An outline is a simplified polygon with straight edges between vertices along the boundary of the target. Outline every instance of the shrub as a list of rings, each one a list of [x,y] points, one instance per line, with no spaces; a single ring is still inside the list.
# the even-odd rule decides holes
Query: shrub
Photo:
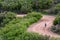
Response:
[[[10,10],[11,11],[15,9],[15,10],[20,9],[21,5],[20,6],[20,1],[19,0],[15,1],[17,0],[4,0],[0,3],[2,4],[2,8],[5,10]]]
[[[56,17],[53,23],[55,25],[51,27],[51,30],[56,33],[60,34],[60,12]]]
[[[32,11],[32,7],[31,0],[25,0],[21,1],[22,3],[21,2],[21,7],[20,11],[23,13],[27,13]]]
[[[42,9],[46,9],[50,8],[52,4],[52,0],[16,0],[18,1],[14,0],[2,0],[1,3],[2,8],[3,10],[12,11],[18,11],[23,13],[27,13],[33,11],[31,10],[35,10],[38,11]]]
[[[6,25],[5,27],[0,30],[0,37],[2,34],[2,38],[5,40],[13,40],[20,35],[21,35],[25,32],[26,32],[27,27],[31,24],[38,21],[39,20],[37,16],[38,16],[41,18],[43,16],[40,16],[42,14],[34,13],[33,15],[35,16],[32,16],[30,15],[32,15],[32,14],[28,14],[27,13],[27,16],[22,18],[18,19],[20,18],[17,18],[13,20],[7,24]],[[28,17],[28,16],[29,15],[31,16],[32,17]],[[36,21],[36,19],[37,19],[37,20]],[[25,35],[24,34],[24,36],[25,36]]]
[[[56,4],[53,10],[56,15],[60,10],[60,3],[59,3],[57,4]]]
[[[37,19],[39,19],[43,16],[41,16],[41,13],[37,12],[33,12],[28,14],[27,14],[26,18],[33,17],[37,17]]]
[[[36,33],[32,33],[31,31],[31,33],[27,32],[28,33],[25,33],[21,35],[18,36],[18,38],[17,36],[15,40],[49,40],[49,38],[50,37],[46,36],[45,37]]]
[[[57,3],[60,3],[60,0],[53,0]]]
[[[56,26],[52,26],[51,31],[56,32],[54,33],[60,34],[60,25],[54,25]]]
[[[32,6],[34,10],[36,9],[37,10],[42,9],[46,9],[50,8],[52,4],[52,0],[33,0],[32,2],[33,6]]]
[[[50,40],[60,40],[60,38],[51,37]]]
[[[60,12],[60,3],[56,4],[54,4],[54,6],[48,10],[45,11],[47,12],[49,12],[47,13],[55,15]]]
[[[16,10],[17,11],[18,10],[23,13],[25,13],[30,12],[32,7],[31,6],[31,2],[28,0],[16,0],[18,1],[14,0],[4,0],[1,2],[2,6],[3,11],[4,10],[11,11],[15,11]]]
[[[60,13],[58,13],[53,23],[55,25],[60,24]]]
[[[16,17],[15,13],[11,12],[3,12],[5,13],[0,13],[0,27],[2,27],[10,21],[14,19],[15,17],[16,19]]]

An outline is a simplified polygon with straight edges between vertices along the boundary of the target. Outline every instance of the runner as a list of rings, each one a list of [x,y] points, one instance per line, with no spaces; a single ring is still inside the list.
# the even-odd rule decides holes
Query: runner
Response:
[[[45,22],[45,29],[47,25]]]
[[[46,22],[45,22],[43,30],[45,31],[47,25]]]

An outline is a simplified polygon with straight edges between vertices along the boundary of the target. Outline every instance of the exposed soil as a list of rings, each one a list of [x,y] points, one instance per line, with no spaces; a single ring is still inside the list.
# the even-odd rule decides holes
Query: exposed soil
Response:
[[[22,17],[26,16],[26,14],[18,14],[17,17]]]
[[[52,32],[53,31],[50,31],[51,26],[53,25],[53,21],[55,18],[55,16],[45,15],[43,15],[42,19],[38,21],[38,22],[31,25],[30,26],[28,29],[28,32],[36,32],[43,35],[47,35],[53,37],[60,37],[60,35],[57,34]],[[46,22],[47,26],[45,28],[45,24]]]

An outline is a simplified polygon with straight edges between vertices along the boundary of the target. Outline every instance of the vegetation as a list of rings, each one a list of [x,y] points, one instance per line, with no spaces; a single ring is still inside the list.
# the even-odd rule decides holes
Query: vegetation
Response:
[[[60,3],[60,0],[55,0],[55,3]]]
[[[55,25],[60,24],[60,14],[59,12],[55,19],[53,23]]]
[[[56,4],[54,8],[54,12],[55,14],[59,13],[60,9],[60,3]]]
[[[60,14],[59,12],[55,19],[53,23],[55,25],[53,26],[52,26],[51,30],[56,33],[60,34]]]
[[[0,27],[3,27],[1,28],[0,29],[0,40],[59,40],[60,38],[50,38],[50,36],[46,36],[40,35],[37,33],[30,32],[26,32],[26,30],[29,26],[30,25],[33,23],[37,22],[40,18],[41,20],[42,15],[40,14],[48,14],[46,13],[54,14],[58,14],[55,19],[53,23],[53,25],[51,29],[53,32],[60,34],[60,1],[58,0],[16,0],[18,1],[14,0],[0,0]],[[26,13],[24,14],[28,13],[26,16],[22,17],[16,17],[16,13],[13,12],[22,13]],[[36,12],[31,12],[33,11],[38,11]]]
[[[14,0],[3,0],[0,2],[1,6],[1,10],[2,8],[5,12],[6,10],[9,11],[19,11],[23,13],[31,12],[33,10],[39,11],[41,9],[46,9],[50,8],[52,4],[52,0],[16,0],[18,1]]]
[[[29,33],[30,32],[26,33],[25,33],[17,37],[18,38],[14,40],[49,40],[49,37],[47,36],[43,36],[36,33],[31,33],[33,32]]]
[[[26,34],[23,35],[24,34],[22,33],[26,32],[27,27],[31,24],[38,21],[41,17],[42,17],[40,13],[36,13],[32,12],[33,13],[26,14],[28,15],[24,17],[19,19],[20,18],[17,18],[13,20],[7,24],[6,25],[5,27],[0,30],[0,36],[2,36],[2,40],[15,40],[15,38],[22,35],[24,36],[26,35],[26,37],[28,33]],[[29,34],[33,36],[35,35],[35,34]],[[36,37],[39,37],[37,34],[36,34]],[[32,38],[31,36],[32,39],[30,40],[33,40],[35,37]],[[30,15],[30,16],[29,17],[29,15]],[[40,18],[39,19],[39,17],[40,17]],[[29,35],[28,34],[28,36],[29,36]],[[30,39],[30,38],[29,37],[29,39]],[[22,39],[21,38],[21,40],[22,40]],[[24,39],[23,38],[23,40],[24,40]],[[38,39],[38,40],[39,40],[40,39]],[[36,38],[36,39],[37,39],[37,38]]]
[[[16,14],[12,12],[3,12],[5,13],[0,13],[0,27],[2,27],[10,21],[16,18]]]

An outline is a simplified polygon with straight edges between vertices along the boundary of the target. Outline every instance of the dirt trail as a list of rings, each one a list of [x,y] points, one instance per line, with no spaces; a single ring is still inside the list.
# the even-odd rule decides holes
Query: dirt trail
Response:
[[[26,16],[26,14],[18,14],[17,17],[22,17]]]
[[[31,25],[30,26],[28,29],[29,32],[36,32],[43,35],[47,35],[53,37],[60,37],[60,35],[54,33],[50,31],[50,28],[53,24],[53,20],[56,18],[53,16],[47,15],[43,15],[42,19],[38,21],[38,22]],[[44,24],[46,23],[47,24],[46,29],[44,25]]]

